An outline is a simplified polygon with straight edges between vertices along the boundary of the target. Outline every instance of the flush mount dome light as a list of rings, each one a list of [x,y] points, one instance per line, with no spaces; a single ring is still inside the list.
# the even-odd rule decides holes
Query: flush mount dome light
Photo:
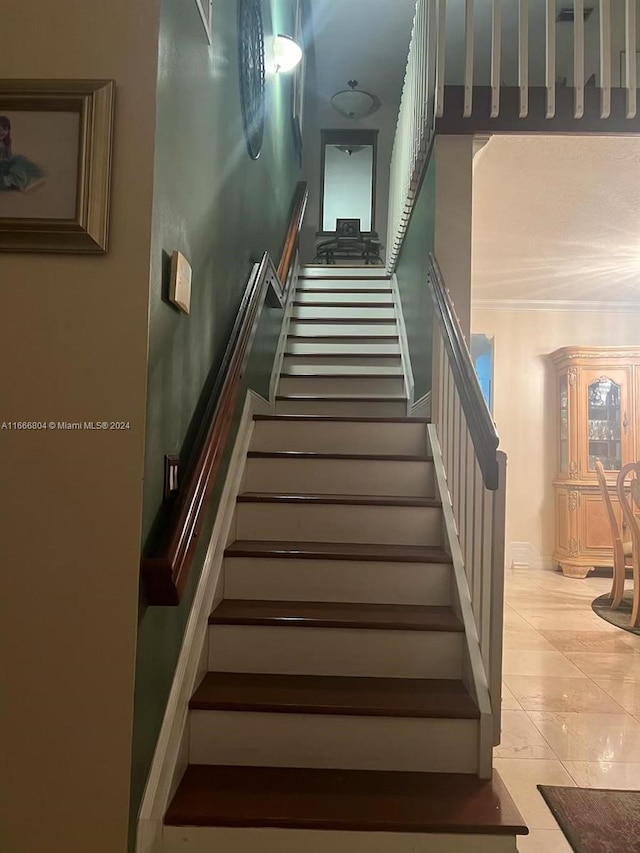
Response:
[[[302,58],[302,49],[292,37],[282,34],[278,34],[274,40],[274,49],[276,68],[276,72],[287,72],[292,70],[298,65]]]
[[[338,92],[331,97],[331,103],[334,108],[343,115],[349,118],[358,119],[363,118],[374,112],[379,108],[380,104],[379,100],[374,96],[367,92],[356,90],[358,84],[358,80],[348,80],[349,89]]]

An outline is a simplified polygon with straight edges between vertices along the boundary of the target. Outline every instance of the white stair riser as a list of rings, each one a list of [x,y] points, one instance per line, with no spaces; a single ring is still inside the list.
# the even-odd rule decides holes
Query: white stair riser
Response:
[[[382,423],[371,422],[307,421],[281,419],[256,421],[250,450],[265,451],[294,451],[350,453],[405,454],[425,454],[427,445],[425,423],[404,423],[400,422]]]
[[[343,289],[368,291],[372,290],[388,292],[392,292],[389,279],[362,279],[346,280],[332,279],[324,280],[300,278],[297,284],[296,292],[304,292],[310,290],[325,290],[330,292],[336,289],[343,290]]]
[[[278,388],[278,394],[306,394],[358,396],[367,395],[385,395],[402,396],[405,390],[404,377],[391,377],[367,376],[363,374],[359,376],[316,376],[312,375],[291,377],[287,376],[281,376]],[[309,365],[309,371],[313,375],[313,367]]]
[[[334,370],[341,367],[350,367],[373,372],[375,368],[393,368],[402,372],[402,364],[400,355],[396,353],[390,354],[391,357],[383,356],[355,354],[347,358],[324,353],[312,354],[289,354],[283,361],[282,373],[286,373],[304,367],[308,370],[316,370],[320,368],[330,368]]]
[[[433,564],[300,559],[253,558],[235,557],[224,560],[224,596],[232,599],[370,603],[448,606],[451,602],[451,564]]]
[[[321,292],[309,292],[304,290],[296,292],[295,301],[310,305],[314,305],[325,302],[344,303],[348,304],[353,303],[367,307],[384,303],[389,303],[393,302],[393,296],[390,288],[385,290],[378,290],[373,292],[362,289],[359,293],[349,293],[333,292],[330,290],[324,290]]]
[[[245,487],[246,491],[327,494],[351,494],[421,496],[434,496],[433,464],[429,462],[396,462],[371,460],[327,459],[270,459],[250,458],[247,462]]]
[[[304,336],[315,337],[319,336],[347,338],[355,336],[360,337],[366,335],[371,342],[376,342],[377,337],[390,335],[397,336],[398,332],[396,324],[391,322],[371,324],[363,323],[359,324],[327,323],[311,323],[304,321],[292,321],[289,327],[289,336]]]
[[[238,502],[237,507],[236,537],[242,540],[273,540],[304,542],[367,543],[418,545],[441,545],[441,509],[430,507],[317,504]]]
[[[191,711],[190,716],[190,764],[277,766],[435,772],[476,772],[478,721],[422,718],[352,716],[232,711]]]
[[[384,266],[351,266],[343,267],[336,265],[331,266],[315,264],[309,264],[302,267],[299,274],[301,281],[308,280],[334,282],[343,281],[345,286],[360,282],[366,283],[375,280],[384,280],[389,284],[389,277]]]
[[[165,826],[162,831],[162,841],[158,853],[211,853],[218,850],[227,853],[245,853],[258,850],[262,853],[349,853],[362,850],[368,853],[517,853],[515,838],[507,835],[465,834],[371,832],[259,828],[239,828],[183,826],[179,827]]]
[[[331,320],[335,318],[358,320],[376,319],[381,320],[395,320],[395,309],[392,307],[388,308],[376,307],[358,307],[354,308],[342,307],[299,306],[295,305],[292,310],[292,317],[298,319],[320,319]]]
[[[209,630],[209,671],[306,675],[428,679],[460,679],[462,675],[462,653],[463,637],[461,633],[313,627],[226,625],[210,625]]]
[[[310,374],[317,376],[341,376],[345,375],[357,377],[377,376],[382,375],[392,377],[403,377],[402,365],[389,358],[390,364],[374,366],[342,363],[338,364],[293,364],[288,368],[288,372],[297,375],[306,376]]]
[[[365,356],[388,355],[400,355],[399,343],[392,341],[386,341],[373,344],[346,341],[342,342],[322,343],[302,341],[288,341],[286,351],[288,355],[330,355],[335,357],[336,363],[340,363],[336,357],[343,356],[351,357],[357,355]]]
[[[275,410],[276,414],[328,415],[351,417],[400,417],[407,414],[407,402],[396,401],[327,401],[319,398],[318,400],[301,401],[297,400],[289,401],[277,400]]]

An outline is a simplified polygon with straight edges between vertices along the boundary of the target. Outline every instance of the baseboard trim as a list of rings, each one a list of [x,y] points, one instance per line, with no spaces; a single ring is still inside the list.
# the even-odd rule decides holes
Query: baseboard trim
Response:
[[[408,345],[408,341],[402,306],[396,274],[392,273],[390,281],[392,294],[395,310],[401,354],[401,358],[405,382],[405,389],[407,397],[407,414],[411,415],[413,410],[414,402],[414,391],[415,385]]]
[[[533,569],[544,570],[549,570],[553,568],[553,562],[551,556],[542,555],[532,543],[525,541],[514,541],[508,543],[506,549],[506,557],[505,561],[508,568],[519,570]]]
[[[296,251],[289,288],[287,294],[284,310],[282,326],[276,350],[269,386],[269,401],[272,406],[275,404],[275,399],[285,353],[292,313],[292,304],[294,300],[300,271],[299,252]]]
[[[410,409],[409,413],[411,417],[416,417],[431,418],[431,399],[432,395],[430,390],[425,395],[414,401]]]
[[[248,390],[214,526],[201,575],[188,619],[167,705],[138,816],[135,853],[156,853],[160,842],[164,815],[184,770],[186,729],[189,700],[202,675],[203,663],[203,652],[207,647],[208,618],[212,609],[221,577],[222,563],[235,515],[236,498],[241,489],[246,457],[254,427],[253,414],[272,411],[269,404],[260,396]]]

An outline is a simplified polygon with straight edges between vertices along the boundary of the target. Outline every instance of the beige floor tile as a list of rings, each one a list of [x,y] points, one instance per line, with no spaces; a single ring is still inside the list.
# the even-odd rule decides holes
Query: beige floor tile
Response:
[[[534,829],[526,836],[519,837],[517,841],[517,847],[518,853],[573,853],[572,849],[561,830],[557,829]]]
[[[512,649],[505,648],[503,656],[503,675],[520,675],[571,678],[580,678],[584,677],[580,669],[571,662],[561,652],[555,651]]]
[[[611,714],[540,712],[529,712],[530,717],[560,760],[570,761],[640,763],[640,724],[629,714],[615,715]]]
[[[601,679],[595,679],[597,685],[616,701],[627,711],[637,716],[640,716],[640,681],[627,681],[607,678]]]
[[[517,759],[499,758],[494,760],[494,767],[498,771],[530,830],[535,829],[558,829],[558,826],[536,786],[540,784],[575,786],[573,779],[558,760]]]
[[[507,685],[503,681],[502,686],[502,697],[501,706],[503,711],[510,710],[522,710],[521,706]]]
[[[504,649],[510,649],[552,651],[556,651],[556,649],[541,633],[532,628],[508,628],[504,630],[503,639]]]
[[[621,714],[621,708],[619,703],[591,680],[586,678],[566,678],[531,676],[505,676],[504,680],[515,698],[522,708],[528,711],[553,711],[606,713]]]
[[[539,633],[556,649],[563,652],[586,652],[632,654],[639,651],[638,647],[639,643],[634,642],[635,638],[627,632],[620,631],[615,633],[596,631],[545,630]]]
[[[512,608],[508,605],[505,605],[503,621],[504,627],[506,629],[520,629],[529,630],[532,626],[520,615]]]
[[[587,676],[594,679],[604,679],[609,678],[617,680],[630,681],[640,680],[640,655],[633,655],[610,653],[582,652],[567,652],[566,657],[572,662]]]
[[[505,758],[552,759],[556,757],[554,753],[525,711],[502,710],[502,728],[500,745],[494,749],[494,756],[498,758]]]
[[[563,761],[564,765],[578,786],[582,787],[605,788],[611,788],[625,790],[640,790],[640,763],[589,762],[575,761]]]
[[[518,615],[525,620],[528,625],[539,631],[548,630],[556,630],[561,624],[564,630],[598,631],[609,632],[620,631],[613,626],[596,616],[590,608],[578,609],[567,607],[563,609],[548,611],[542,606],[537,610],[533,609],[521,610]]]

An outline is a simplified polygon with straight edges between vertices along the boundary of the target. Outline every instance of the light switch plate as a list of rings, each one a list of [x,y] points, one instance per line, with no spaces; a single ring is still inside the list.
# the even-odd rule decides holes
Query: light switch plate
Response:
[[[169,293],[169,299],[180,311],[186,314],[190,314],[191,283],[192,271],[186,257],[177,251],[172,253],[171,271]]]

